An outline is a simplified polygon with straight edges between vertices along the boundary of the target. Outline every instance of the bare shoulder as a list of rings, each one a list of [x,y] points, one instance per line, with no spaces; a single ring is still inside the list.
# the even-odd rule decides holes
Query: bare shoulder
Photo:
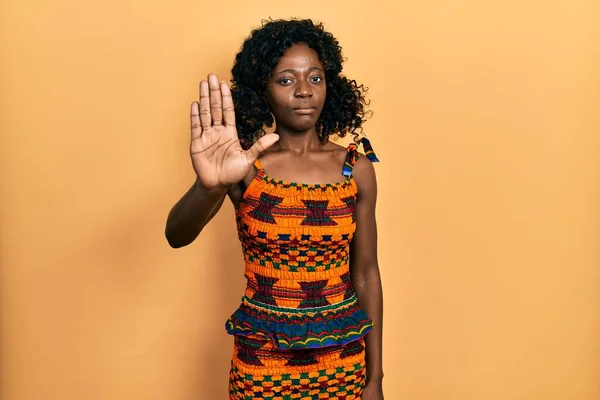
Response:
[[[353,175],[359,191],[359,195],[363,195],[368,193],[375,194],[376,192],[377,186],[375,169],[372,162],[363,154],[359,153],[358,160],[357,160],[353,169]]]
[[[245,192],[250,184],[255,178],[258,172],[257,168],[253,165],[243,179],[240,181],[231,185],[228,190],[227,194],[234,206],[237,208]]]
[[[347,152],[347,148],[343,146],[333,142],[329,141],[324,147],[325,152],[326,151],[331,152],[333,159],[334,157],[336,161],[339,161],[344,162],[346,157]]]

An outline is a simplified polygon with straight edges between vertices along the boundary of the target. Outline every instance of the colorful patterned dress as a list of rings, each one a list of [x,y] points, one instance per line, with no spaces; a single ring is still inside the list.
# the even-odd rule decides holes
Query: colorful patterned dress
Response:
[[[248,281],[240,306],[226,323],[227,332],[235,336],[229,387],[230,399],[254,400],[259,399],[285,400],[290,399],[359,399],[365,384],[365,354],[364,337],[372,328],[372,322],[360,307],[350,278],[349,263],[349,249],[356,227],[355,208],[358,188],[351,172],[359,155],[354,142],[347,149],[347,157],[342,173],[348,179],[335,184],[302,184],[277,180],[267,176],[259,161],[255,163],[257,174],[248,187],[236,211],[237,226],[246,264],[245,275]],[[378,161],[367,140],[362,139],[366,154],[371,161]]]

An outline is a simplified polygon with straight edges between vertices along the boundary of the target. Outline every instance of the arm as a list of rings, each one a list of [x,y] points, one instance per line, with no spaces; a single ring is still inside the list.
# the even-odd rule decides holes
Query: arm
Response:
[[[360,304],[367,314],[373,321],[374,325],[373,329],[366,337],[366,360],[368,384],[381,385],[383,377],[382,357],[383,307],[383,299],[382,288],[377,257],[377,230],[375,214],[377,191],[375,172],[372,163],[365,157],[361,157],[357,160],[354,170],[354,177],[359,189],[356,207],[356,231],[351,244],[351,255],[350,260],[351,278]]]
[[[174,248],[179,248],[187,245],[193,242],[202,230],[220,209],[228,191],[229,187],[219,187],[212,189],[207,189],[197,177],[196,181],[186,193],[173,207],[170,211],[167,220],[165,231],[165,235],[170,246]]]

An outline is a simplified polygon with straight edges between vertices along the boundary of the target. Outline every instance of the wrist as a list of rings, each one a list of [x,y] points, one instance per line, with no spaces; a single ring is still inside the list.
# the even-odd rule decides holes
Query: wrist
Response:
[[[384,375],[382,371],[381,371],[374,373],[369,373],[367,370],[367,383],[379,384],[383,384],[382,383]]]
[[[230,185],[226,185],[208,186],[202,183],[201,179],[200,179],[197,175],[195,184],[197,188],[205,192],[213,193],[218,194],[222,194],[226,192],[229,188]]]

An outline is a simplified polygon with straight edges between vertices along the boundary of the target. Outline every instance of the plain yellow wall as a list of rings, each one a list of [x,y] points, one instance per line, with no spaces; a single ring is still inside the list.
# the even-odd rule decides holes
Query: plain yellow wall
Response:
[[[597,0],[368,2],[188,1],[144,0],[74,1],[4,0],[0,6],[0,176],[1,180],[0,227],[0,397],[5,400],[171,400],[225,399],[232,339],[224,333],[224,322],[239,302],[244,287],[242,258],[229,201],[195,244],[180,250],[170,249],[163,235],[166,213],[194,180],[188,153],[189,104],[197,97],[197,83],[211,71],[228,78],[233,58],[249,31],[267,17],[311,17],[324,22],[343,44],[347,74],[368,86],[374,117],[364,126],[378,154],[380,258],[385,298],[384,368],[386,400],[600,400],[600,211],[600,81],[599,4]]]

